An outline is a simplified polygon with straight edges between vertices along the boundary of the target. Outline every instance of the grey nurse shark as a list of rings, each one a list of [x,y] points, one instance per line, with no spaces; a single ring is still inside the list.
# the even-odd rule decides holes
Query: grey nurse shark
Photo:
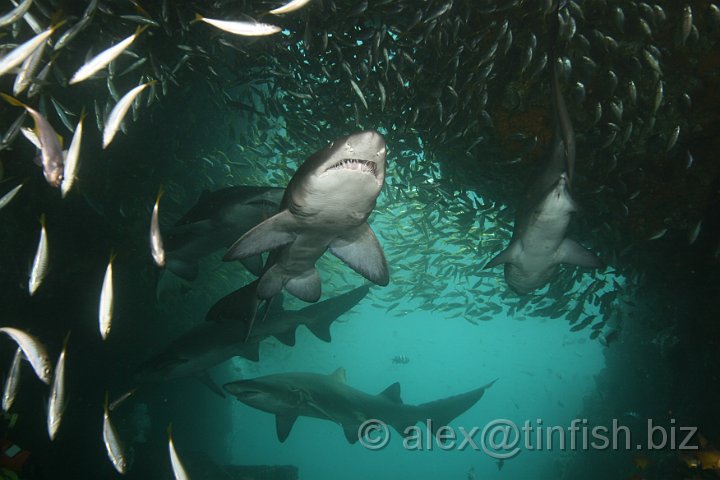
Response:
[[[556,127],[550,156],[544,169],[531,185],[517,213],[512,239],[509,247],[488,262],[485,269],[504,264],[505,279],[511,288],[521,294],[528,293],[543,286],[551,280],[561,263],[596,268],[602,264],[597,257],[574,240],[565,236],[572,212],[579,210],[571,196],[570,190],[575,166],[575,135],[565,103],[561,93],[556,68],[551,68],[553,106],[555,113]]]
[[[217,393],[224,396],[219,388],[210,380],[207,370],[233,357],[238,356],[254,361],[259,361],[259,345],[262,340],[272,336],[287,345],[294,345],[297,327],[303,325],[323,341],[330,342],[330,327],[332,323],[359,303],[368,292],[370,286],[362,286],[345,293],[299,310],[286,310],[282,308],[282,298],[276,298],[264,321],[254,325],[251,336],[249,332],[259,302],[255,294],[257,280],[219,300],[209,311],[204,322],[194,327],[169,344],[163,351],[140,366],[133,379],[138,383],[152,383],[187,377],[196,377]]]
[[[399,383],[394,383],[378,395],[365,393],[346,384],[344,369],[340,368],[330,375],[303,372],[278,374],[224,384],[224,389],[246,405],[276,415],[276,431],[279,441],[285,441],[299,415],[333,421],[342,427],[348,442],[353,443],[358,441],[362,425],[369,420],[382,422],[392,427],[402,435],[408,435],[408,429],[420,421],[429,421],[434,433],[473,406],[495,381],[469,392],[418,405],[407,405],[401,400]]]
[[[376,204],[376,200],[383,186],[386,168],[386,146],[383,136],[374,131],[364,131],[339,138],[307,159],[298,169],[288,184],[280,206],[280,212],[247,232],[234,243],[223,259],[227,261],[245,259],[265,251],[272,251],[258,285],[257,294],[260,299],[271,299],[284,288],[303,301],[314,302],[321,297],[321,282],[314,264],[328,249],[354,270],[375,284],[386,286],[389,281],[388,267],[383,251],[367,220]]]
[[[166,254],[166,269],[186,280],[194,280],[198,274],[198,263],[200,259],[218,250],[226,248],[231,245],[242,235],[277,212],[285,189],[271,187],[233,186],[213,192],[203,191],[197,203],[172,227],[163,232]],[[262,274],[262,262],[259,256],[248,258],[245,264],[249,270],[257,275]]]

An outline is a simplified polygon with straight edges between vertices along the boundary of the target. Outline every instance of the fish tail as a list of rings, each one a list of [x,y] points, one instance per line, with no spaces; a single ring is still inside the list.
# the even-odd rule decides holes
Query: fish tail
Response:
[[[62,10],[58,10],[52,15],[50,25],[51,23],[51,31],[53,32],[59,28],[67,22],[67,18],[65,18],[61,20],[60,17],[61,18],[63,14]]]
[[[71,330],[69,330],[64,338],[63,345],[63,351],[65,351],[67,347],[71,334]]]
[[[18,107],[27,108],[29,107],[17,99],[9,95],[4,93],[0,93],[0,96],[11,105]]]
[[[134,36],[136,37],[140,35],[143,32],[150,26],[148,25],[137,26]]]
[[[42,227],[43,228],[45,228],[46,224],[46,214],[44,213],[42,213],[39,220]]]

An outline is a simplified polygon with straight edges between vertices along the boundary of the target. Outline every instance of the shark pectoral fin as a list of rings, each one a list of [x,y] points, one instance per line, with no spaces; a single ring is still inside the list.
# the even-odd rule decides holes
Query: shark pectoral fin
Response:
[[[225,394],[222,390],[212,379],[207,371],[205,371],[199,374],[198,374],[197,378],[214,393],[218,395],[222,398],[226,398]]]
[[[285,345],[290,346],[294,346],[296,342],[295,331],[296,326],[287,331],[273,334],[276,339]]]
[[[287,244],[294,240],[295,234],[291,232],[295,224],[295,220],[289,211],[285,210],[259,224],[247,232],[230,247],[222,259],[226,261],[238,260],[262,253],[262,252],[271,250]]]
[[[382,392],[378,395],[384,397],[390,400],[395,403],[402,404],[400,383],[399,382],[395,382],[388,387]]]
[[[326,342],[331,342],[331,337],[330,328],[332,323],[342,315],[350,310],[362,300],[369,291],[370,286],[366,284],[341,295],[328,299],[316,304],[308,306],[296,312],[298,317],[298,322],[303,324],[318,338]]]
[[[276,263],[264,273],[259,282],[256,290],[256,294],[258,298],[266,300],[272,298],[282,290],[285,280],[284,276],[280,267]]]
[[[360,425],[343,424],[342,426],[345,436],[347,440],[350,444],[355,444],[359,439],[359,431]]]
[[[515,242],[512,242],[509,247],[501,252],[488,262],[483,268],[486,269],[492,268],[499,265],[507,263],[512,263],[516,246]]]
[[[318,301],[321,295],[321,282],[317,269],[313,268],[308,270],[299,276],[291,278],[286,282],[285,287],[292,295],[304,301],[313,303]]]
[[[242,264],[249,272],[258,277],[262,276],[263,270],[263,260],[261,255],[254,255],[249,257],[243,258],[240,261]]]
[[[170,271],[182,279],[190,281],[196,279],[199,273],[199,265],[197,261],[184,259],[175,257],[169,257],[166,262],[166,269]]]
[[[557,252],[557,259],[559,263],[571,264],[583,267],[595,268],[601,266],[602,263],[598,257],[575,241],[566,237],[561,244]]]
[[[255,362],[259,361],[259,342],[255,342],[253,343],[247,343],[239,344],[236,355]]]
[[[276,415],[276,431],[279,442],[284,442],[288,437],[293,426],[297,419],[297,416],[285,415]]]
[[[329,246],[330,251],[355,271],[374,283],[383,286],[389,284],[389,272],[387,262],[378,240],[368,224],[364,223],[341,237],[337,237]]]

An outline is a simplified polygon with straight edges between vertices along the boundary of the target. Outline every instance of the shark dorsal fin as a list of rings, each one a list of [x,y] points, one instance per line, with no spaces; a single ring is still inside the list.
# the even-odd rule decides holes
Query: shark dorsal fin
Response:
[[[340,367],[331,374],[330,375],[333,379],[337,381],[342,383],[346,383],[346,372],[344,368]]]
[[[401,404],[403,403],[400,393],[401,393],[400,382],[395,382],[385,389],[379,395],[384,397],[396,403]]]

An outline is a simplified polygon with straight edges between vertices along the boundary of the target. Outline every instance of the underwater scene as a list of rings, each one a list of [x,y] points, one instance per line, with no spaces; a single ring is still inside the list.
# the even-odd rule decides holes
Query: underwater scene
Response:
[[[1,0],[0,16],[0,480],[81,479],[307,480],[426,479],[676,480],[720,478],[720,86],[720,2],[707,0]]]

